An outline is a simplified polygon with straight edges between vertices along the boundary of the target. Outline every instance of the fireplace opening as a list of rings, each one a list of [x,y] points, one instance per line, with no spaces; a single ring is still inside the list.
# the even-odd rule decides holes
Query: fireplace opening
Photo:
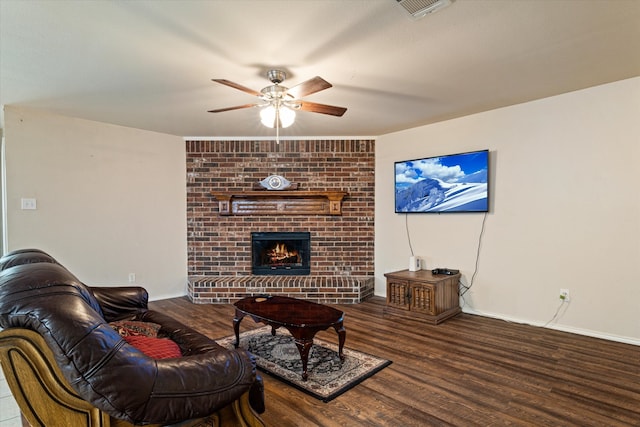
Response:
[[[252,259],[252,274],[259,275],[310,275],[310,232],[251,232]]]

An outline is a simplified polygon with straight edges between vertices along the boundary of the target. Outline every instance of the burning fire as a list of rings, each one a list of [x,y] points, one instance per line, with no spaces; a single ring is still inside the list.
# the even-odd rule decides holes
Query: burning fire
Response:
[[[289,250],[285,243],[276,243],[266,254],[272,263],[297,263],[301,262],[299,254],[297,250]]]

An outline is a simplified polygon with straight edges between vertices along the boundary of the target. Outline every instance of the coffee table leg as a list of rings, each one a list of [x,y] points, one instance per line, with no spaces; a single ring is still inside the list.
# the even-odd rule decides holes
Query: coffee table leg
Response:
[[[308,357],[311,346],[312,348],[313,340],[301,340],[295,339],[295,344],[299,351],[301,358],[303,367],[303,371],[302,378],[305,382],[308,378],[307,366],[308,364]]]
[[[243,313],[236,310],[236,312],[235,316],[233,320],[233,326],[236,339],[234,346],[238,349],[240,341],[239,336],[239,329],[240,323],[244,316],[244,314]]]
[[[345,357],[343,353],[344,344],[346,340],[346,330],[343,325],[343,323],[334,326],[339,338],[339,356],[342,361],[344,361]]]

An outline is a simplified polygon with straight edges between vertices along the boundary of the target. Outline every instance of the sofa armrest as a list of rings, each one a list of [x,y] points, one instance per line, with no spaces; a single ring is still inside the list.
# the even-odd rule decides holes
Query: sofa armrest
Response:
[[[224,349],[218,352],[199,354],[181,358],[156,360],[157,370],[152,392],[150,394],[143,410],[135,421],[145,423],[151,422],[174,423],[182,419],[204,417],[236,400],[242,395],[250,390],[256,379],[255,362],[252,355],[242,349],[230,350]]]
[[[162,313],[151,310],[147,310],[138,314],[135,319],[137,320],[156,323],[161,325],[160,334],[169,338],[178,344],[184,356],[188,356],[200,354],[224,353],[228,351],[213,340],[176,320]],[[264,386],[261,376],[256,373],[256,377],[249,391],[249,398],[250,406],[258,413],[263,413],[265,409]],[[251,366],[255,367],[255,360],[250,356]]]
[[[105,320],[109,322],[122,319],[134,315],[142,310],[146,310],[148,305],[148,293],[144,288],[136,286],[126,286],[124,287],[88,287],[95,297],[99,304],[104,316]]]

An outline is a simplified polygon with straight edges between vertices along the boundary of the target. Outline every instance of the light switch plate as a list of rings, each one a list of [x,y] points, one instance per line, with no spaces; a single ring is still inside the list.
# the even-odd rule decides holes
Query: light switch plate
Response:
[[[21,209],[24,210],[36,210],[37,208],[37,202],[35,198],[22,198],[21,201]]]

